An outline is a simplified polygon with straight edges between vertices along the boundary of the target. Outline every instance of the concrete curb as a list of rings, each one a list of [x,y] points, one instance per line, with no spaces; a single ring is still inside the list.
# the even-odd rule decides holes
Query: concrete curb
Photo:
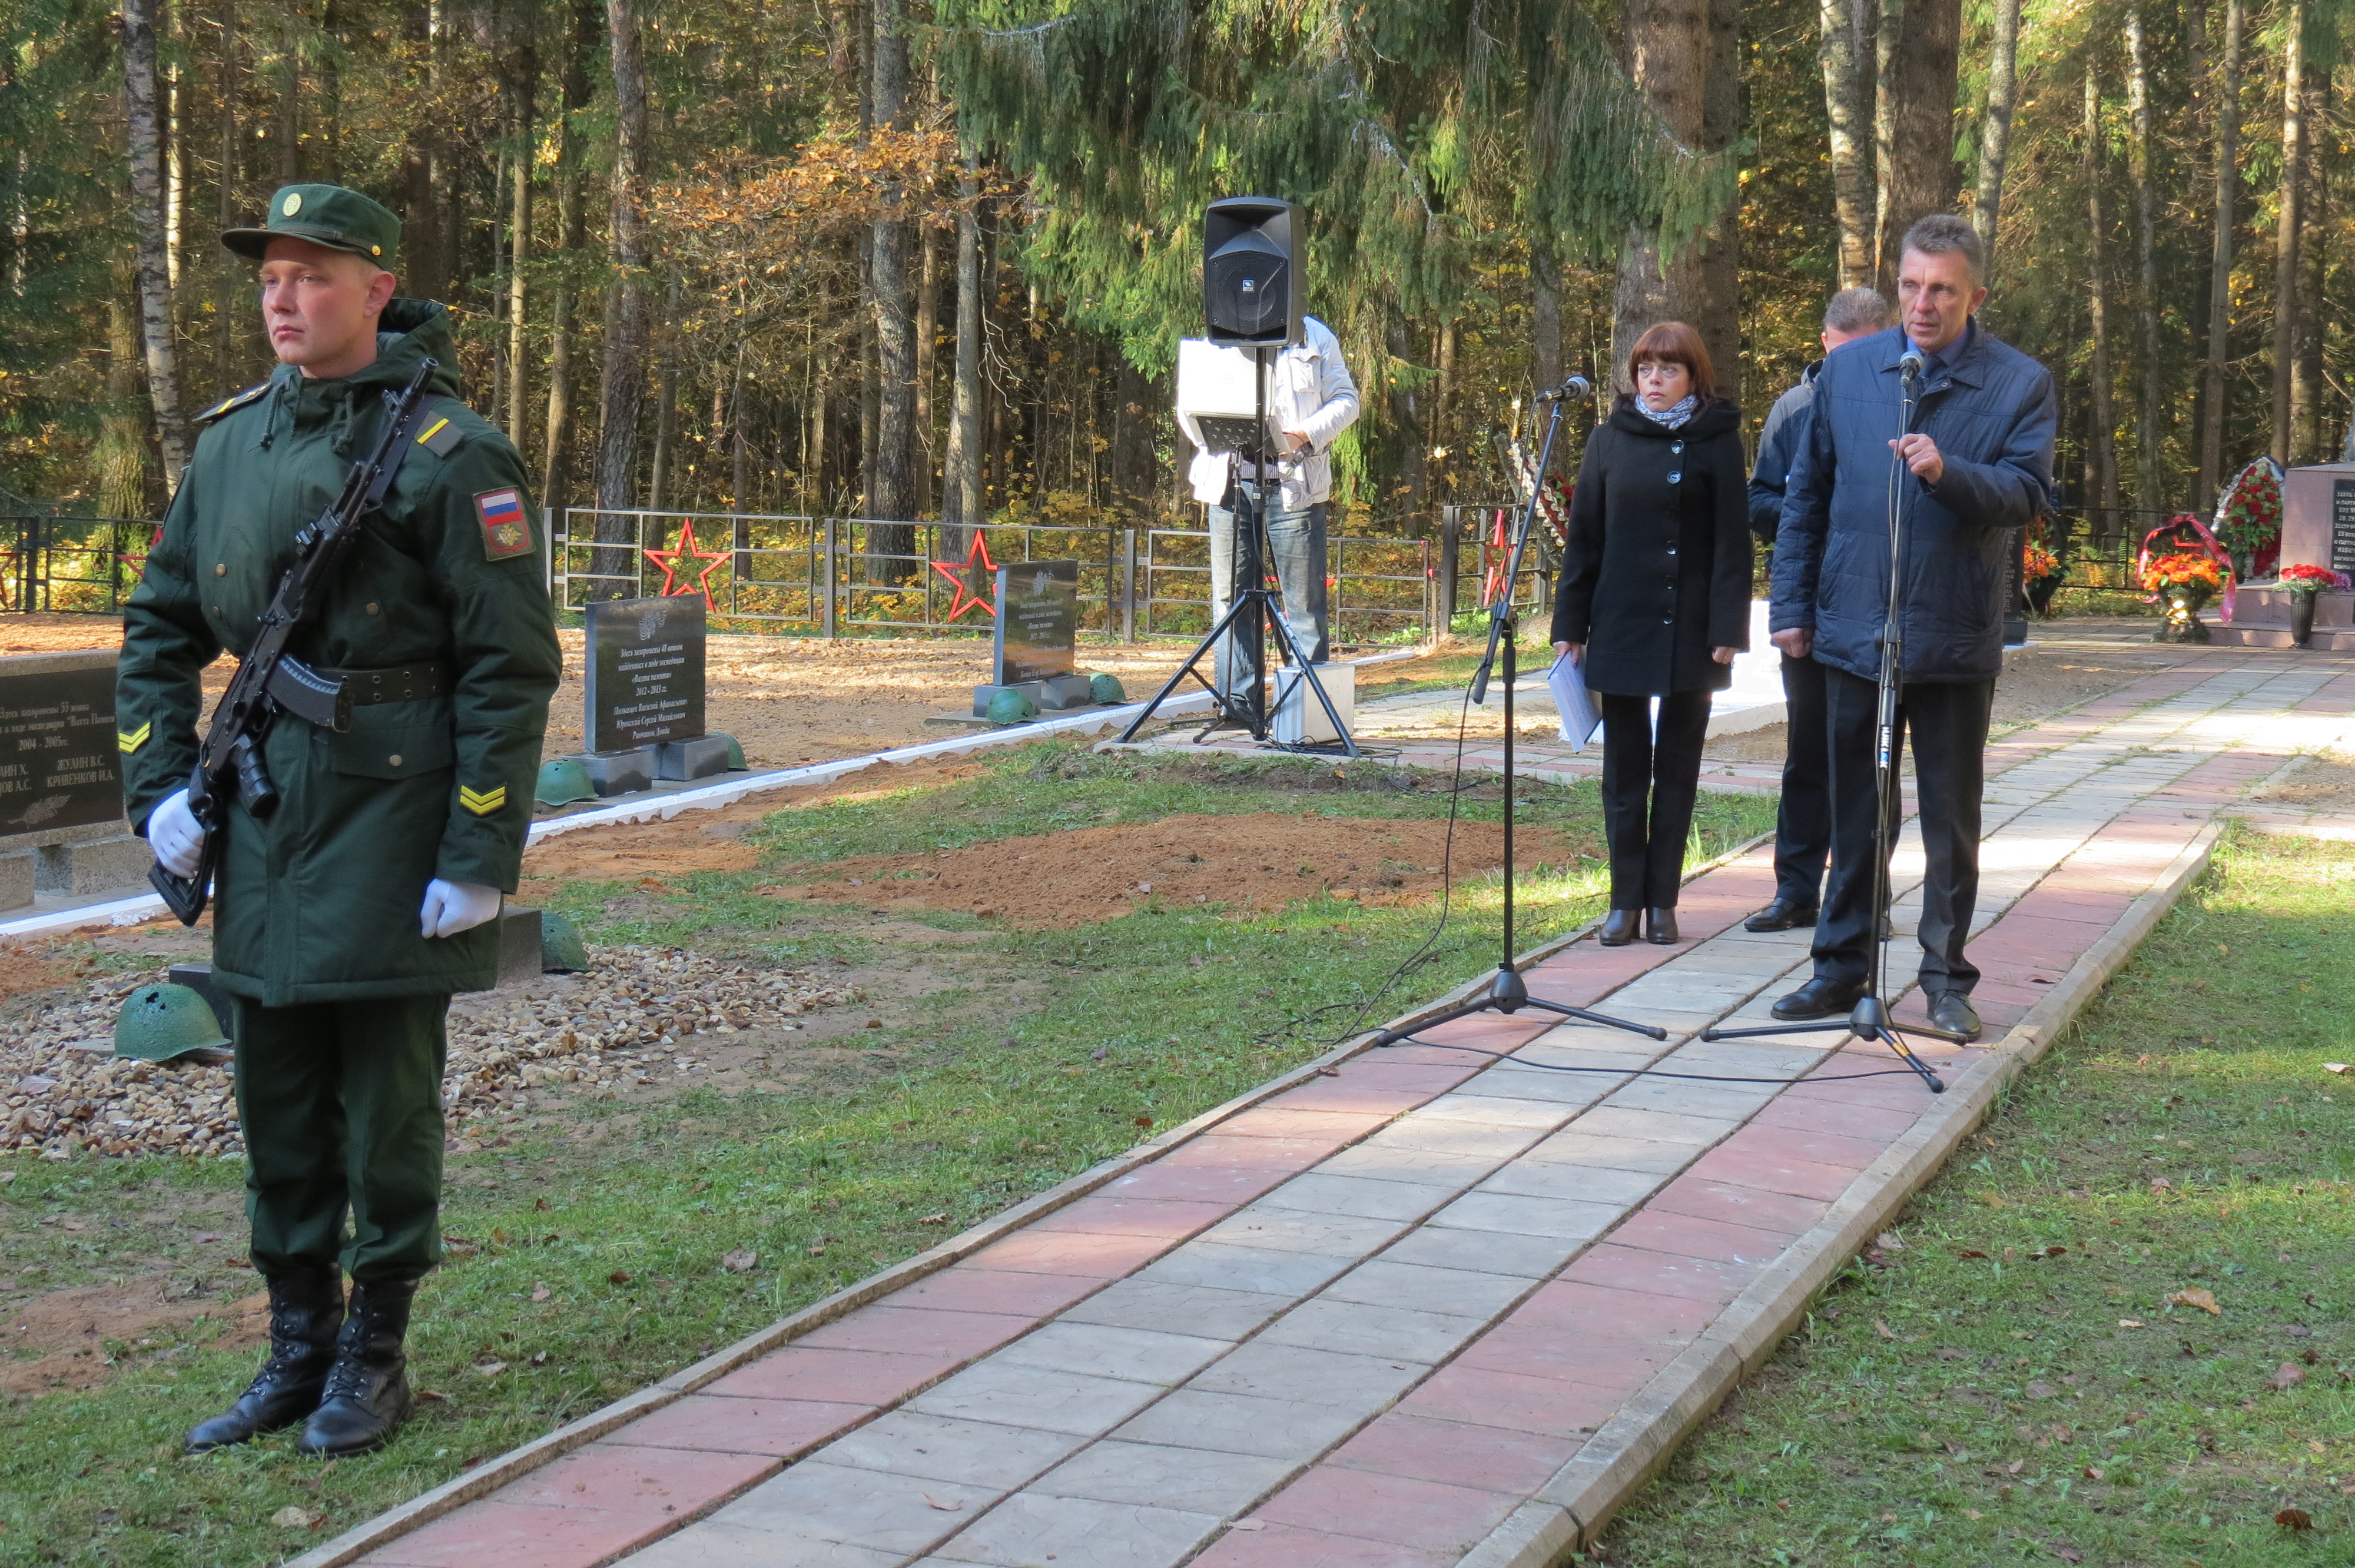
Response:
[[[1602,1529],[1743,1378],[1758,1370],[1804,1317],[1814,1298],[1943,1166],[2014,1078],[2040,1058],[2206,869],[2223,824],[2211,821],[2176,856],[2154,884],[2001,1042],[1958,1078],[1924,1118],[1854,1181],[1831,1211],[1735,1299],[1708,1330],[1630,1401],[1525,1504],[1460,1560],[1460,1568],[1552,1568],[1594,1542]]]
[[[367,1520],[282,1565],[286,1568],[337,1568],[716,1381],[837,1319],[943,1269],[1242,1113],[1365,1053],[1380,1029],[1425,1021],[1488,990],[1493,971],[1487,971],[1376,1029],[1365,1030],[1311,1060],[893,1266],[868,1277],[671,1374]],[[1561,935],[1515,960],[1523,970],[1592,934],[1599,919]],[[1691,869],[1687,881],[1745,856],[1774,837],[1769,831]]]

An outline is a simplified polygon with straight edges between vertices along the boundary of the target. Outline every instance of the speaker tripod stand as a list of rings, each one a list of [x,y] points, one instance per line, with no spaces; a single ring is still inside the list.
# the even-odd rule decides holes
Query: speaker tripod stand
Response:
[[[1268,629],[1272,624],[1292,665],[1321,707],[1348,758],[1362,755],[1295,633],[1275,590],[1267,584],[1265,520],[1270,482],[1266,428],[1267,349],[1253,347],[1256,416],[1230,466],[1229,495],[1241,500],[1240,464],[1247,453],[1255,470],[1248,504],[1234,508],[1233,590],[1230,605],[1194,650],[1118,737],[1123,744],[1132,740],[1188,675],[1211,694],[1212,715],[1197,736],[1197,744],[1218,729],[1241,728],[1259,743],[1268,740],[1271,726],[1265,679]],[[1231,683],[1203,678],[1198,667],[1205,657],[1212,657],[1214,678],[1217,673],[1216,652],[1232,632],[1236,645],[1230,658]]]
[[[1583,377],[1574,376],[1544,397],[1551,404],[1550,417],[1530,493],[1502,581],[1502,589],[1491,609],[1491,626],[1484,659],[1474,677],[1469,698],[1474,705],[1484,705],[1491,675],[1501,661],[1504,692],[1502,945],[1497,970],[1486,994],[1409,1026],[1382,1031],[1371,1043],[1374,1047],[1389,1045],[1427,1028],[1488,1011],[1510,1015],[1524,1009],[1626,1031],[1656,1040],[1666,1040],[1665,1029],[1531,996],[1515,961],[1515,806],[1514,785],[1518,620],[1512,604],[1513,586],[1518,576],[1566,398],[1589,388]]]
[[[1891,569],[1888,607],[1879,641],[1880,665],[1877,678],[1874,862],[1871,893],[1873,958],[1867,969],[1861,995],[1846,1019],[1785,1023],[1771,1026],[1703,1029],[1700,1039],[1710,1041],[1844,1031],[1860,1041],[1882,1043],[1936,1095],[1947,1086],[1912,1049],[1907,1033],[1966,1044],[1969,1037],[1925,1024],[1897,1026],[1884,1001],[1889,944],[1893,939],[1887,923],[1890,860],[1894,845],[1901,786],[1897,716],[1903,644],[1901,597],[1905,515],[1902,486],[1906,471],[1902,457],[1893,452],[1887,505]],[[1910,432],[1922,356],[1910,349],[1901,362],[1901,439]]]

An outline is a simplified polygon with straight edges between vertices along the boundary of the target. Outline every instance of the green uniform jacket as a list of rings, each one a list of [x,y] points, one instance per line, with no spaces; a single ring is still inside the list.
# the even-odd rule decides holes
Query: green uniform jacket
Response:
[[[116,699],[127,808],[140,832],[155,804],[188,782],[197,752],[201,671],[223,651],[244,652],[291,557],[293,535],[334,500],[352,462],[366,455],[387,417],[381,391],[404,386],[425,356],[439,362],[428,407],[381,511],[369,519],[294,654],[316,668],[351,670],[438,662],[450,673],[445,696],[355,706],[349,730],[334,734],[282,713],[264,749],[282,804],[265,821],[229,801],[215,894],[214,977],[228,991],[272,1006],[487,989],[497,978],[497,922],[445,938],[421,938],[419,906],[432,877],[516,889],[549,704],[562,668],[519,454],[492,426],[456,402],[456,352],[440,303],[395,299],[382,314],[377,361],[346,379],[308,380],[290,366],[210,414],[127,612]]]

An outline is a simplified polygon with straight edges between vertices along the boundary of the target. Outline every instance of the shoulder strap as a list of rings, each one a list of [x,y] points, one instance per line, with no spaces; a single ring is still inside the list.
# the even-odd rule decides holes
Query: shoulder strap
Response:
[[[194,417],[197,424],[209,423],[240,408],[250,405],[266,395],[272,384],[266,381],[229,397]]]

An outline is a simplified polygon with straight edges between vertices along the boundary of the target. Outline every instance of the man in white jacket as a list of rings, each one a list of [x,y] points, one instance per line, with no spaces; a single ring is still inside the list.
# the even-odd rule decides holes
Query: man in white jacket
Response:
[[[1336,335],[1322,321],[1305,316],[1302,343],[1284,349],[1270,361],[1267,411],[1283,437],[1284,460],[1269,467],[1268,546],[1282,594],[1285,620],[1312,663],[1328,658],[1327,575],[1327,506],[1331,490],[1330,446],[1359,415],[1359,398]],[[1255,494],[1255,464],[1235,461],[1232,452],[1198,448],[1188,471],[1194,497],[1209,506],[1213,620],[1225,613],[1233,592],[1236,508]],[[1231,639],[1218,650],[1218,686],[1222,693],[1246,689],[1256,673],[1234,658],[1235,641]],[[1243,493],[1231,495],[1231,482]]]

